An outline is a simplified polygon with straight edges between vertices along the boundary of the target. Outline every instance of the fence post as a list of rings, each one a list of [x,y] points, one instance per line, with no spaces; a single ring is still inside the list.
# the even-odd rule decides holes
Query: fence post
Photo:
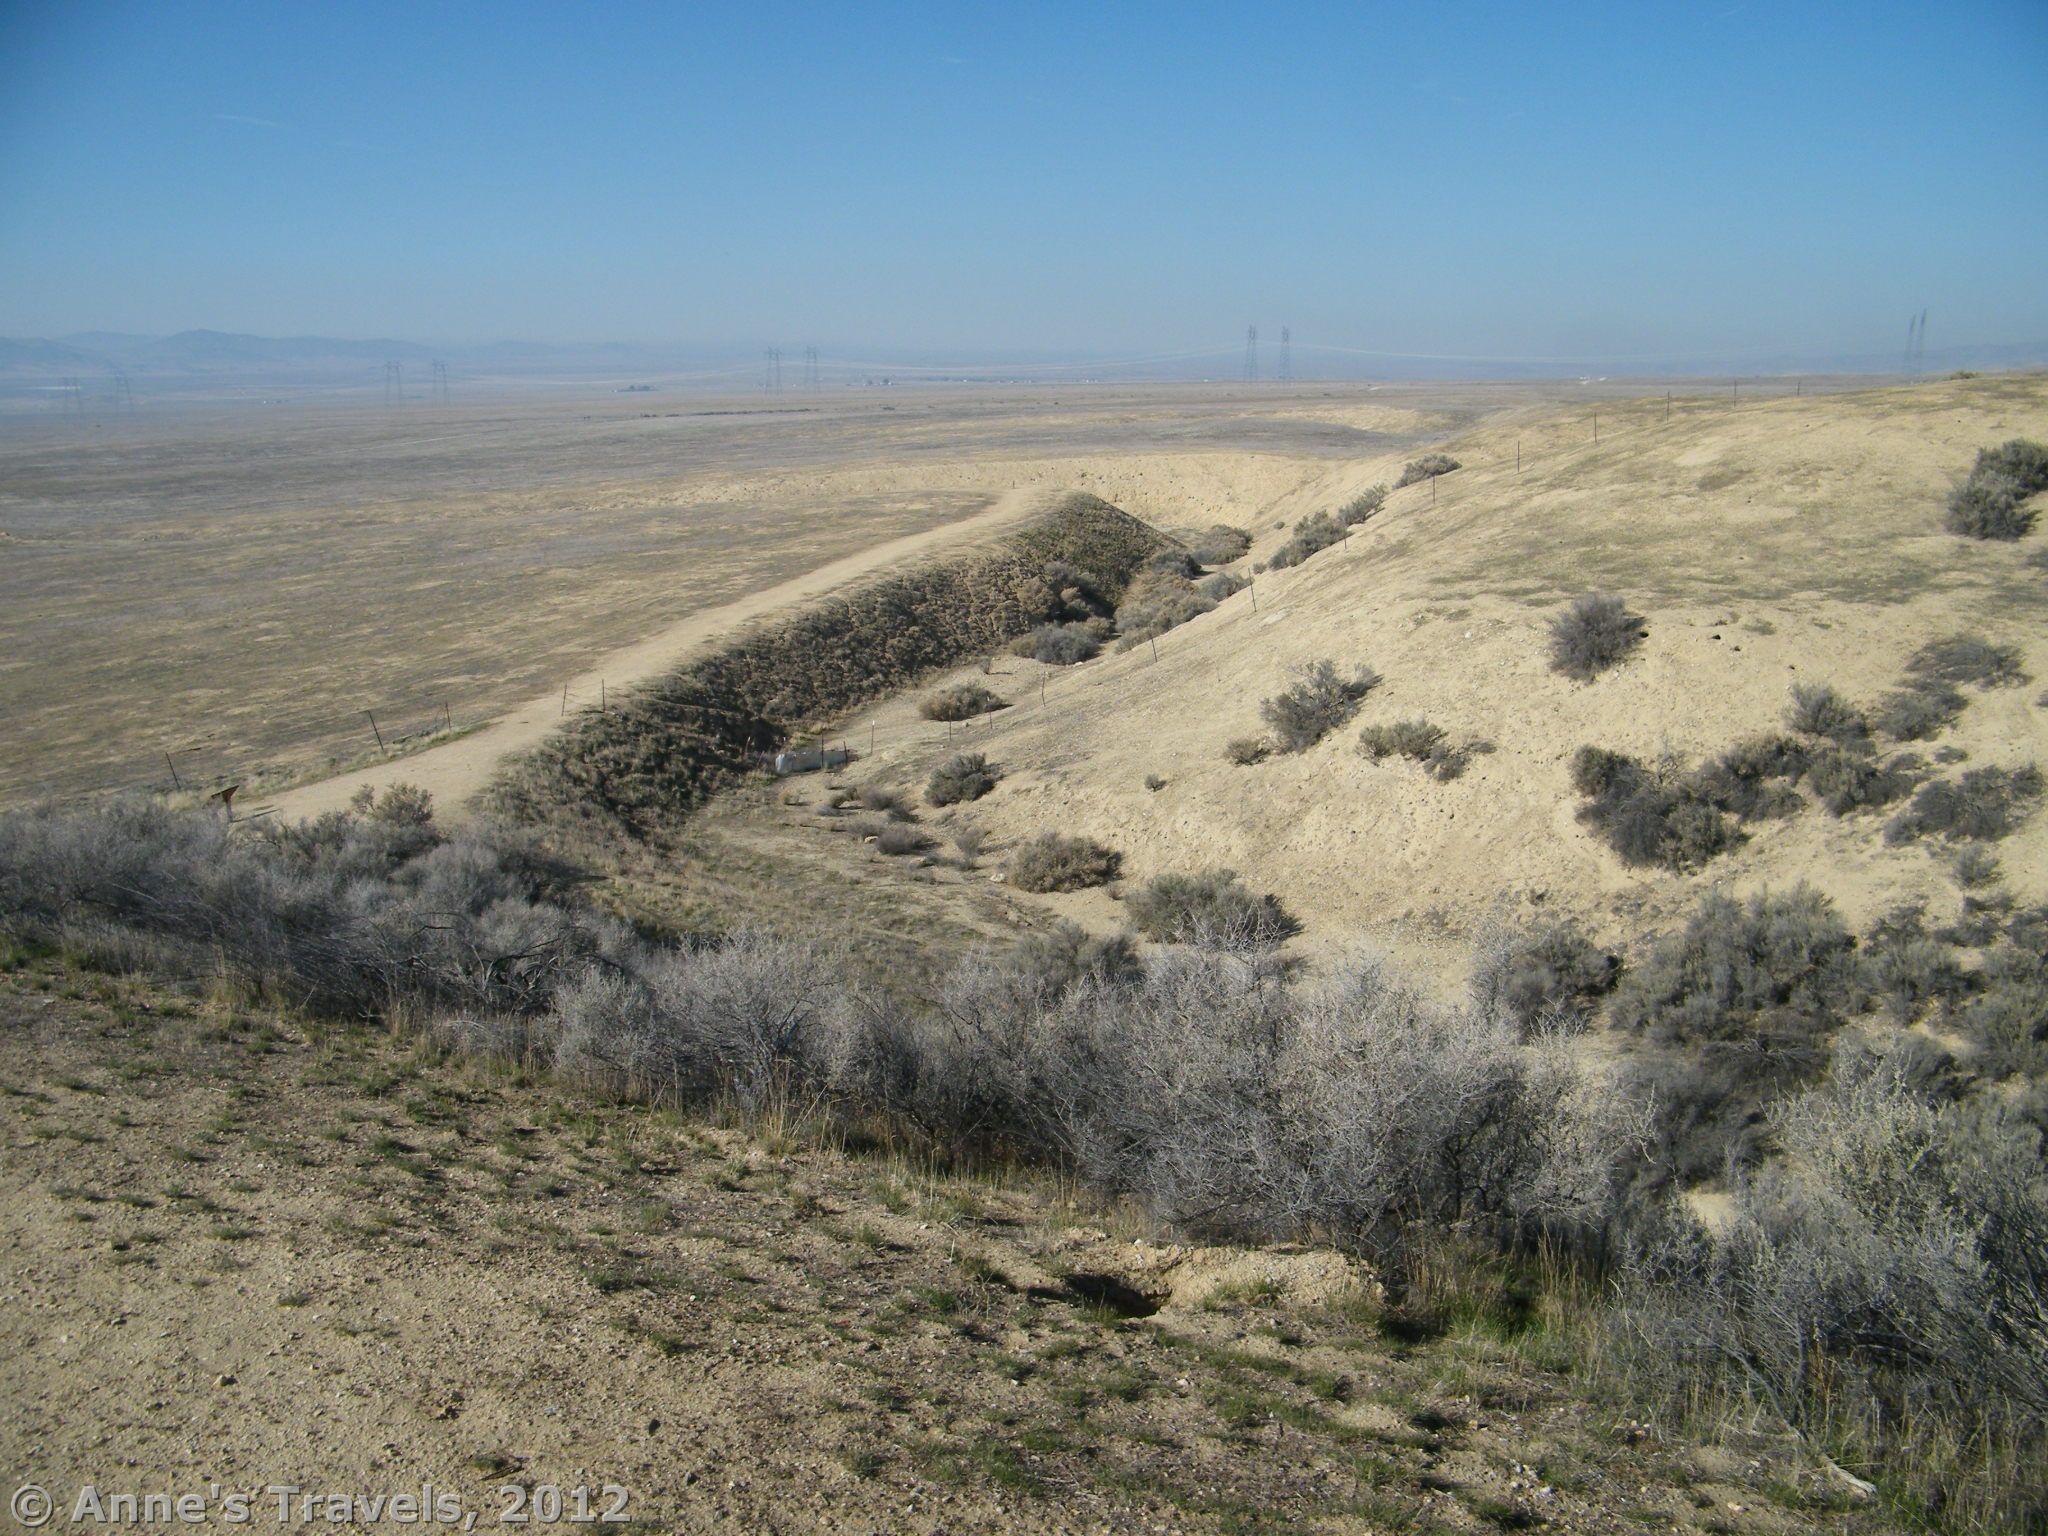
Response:
[[[444,700],[444,719],[447,729],[452,733],[452,709],[449,704],[448,701]]]
[[[373,734],[376,738],[381,753],[387,751],[381,736],[381,732],[378,728],[372,712],[366,709],[364,713],[373,729]]]
[[[164,755],[172,776],[175,788],[182,792],[182,782],[170,753],[166,751]]]

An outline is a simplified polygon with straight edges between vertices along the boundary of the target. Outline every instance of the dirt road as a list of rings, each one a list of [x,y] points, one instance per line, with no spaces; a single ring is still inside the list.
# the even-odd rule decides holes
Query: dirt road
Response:
[[[700,649],[763,618],[818,599],[890,569],[977,544],[1007,530],[1049,499],[1043,490],[1023,489],[1004,492],[988,510],[942,527],[885,542],[727,604],[706,609],[610,655],[566,686],[569,708],[594,706],[603,695],[618,693],[667,673]],[[243,811],[270,810],[285,818],[302,819],[345,807],[357,790],[404,783],[428,790],[443,816],[457,816],[507,759],[538,744],[563,721],[564,693],[554,690],[508,711],[483,728],[442,745],[281,792]]]

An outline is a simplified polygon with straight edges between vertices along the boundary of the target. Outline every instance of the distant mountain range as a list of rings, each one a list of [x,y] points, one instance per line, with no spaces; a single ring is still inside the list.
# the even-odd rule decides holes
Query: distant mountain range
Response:
[[[385,363],[398,363],[407,388],[422,387],[435,361],[473,377],[691,375],[715,387],[758,383],[763,375],[762,353],[749,350],[607,343],[564,345],[513,341],[439,348],[399,339],[281,338],[192,329],[169,336],[87,331],[50,339],[0,337],[0,382],[18,393],[106,387],[119,375],[168,389],[270,384],[373,389],[382,387]],[[1381,353],[1317,356],[1323,349],[1301,346],[1296,353],[1296,379],[1489,378],[1780,375],[1807,373],[1896,374],[1903,366],[1903,352],[1821,353],[1676,353],[1661,359],[1444,359]],[[917,379],[1038,380],[1236,378],[1240,349],[1139,360],[1026,358],[967,366],[933,353],[899,353],[893,361],[850,363],[827,356],[820,363],[822,378],[840,384],[894,371],[899,383]],[[1963,368],[1993,370],[2048,367],[2048,341],[1932,349],[1919,360],[1919,372],[1935,375]]]

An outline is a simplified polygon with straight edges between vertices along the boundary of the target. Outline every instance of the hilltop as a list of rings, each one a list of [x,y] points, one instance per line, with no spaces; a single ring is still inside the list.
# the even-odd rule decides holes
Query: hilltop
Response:
[[[1570,760],[1587,743],[1649,759],[1674,752],[1696,761],[1783,725],[1794,684],[1827,684],[1865,706],[1899,685],[1920,646],[1962,632],[2020,649],[2027,673],[2048,679],[2048,611],[2038,533],[2015,544],[1962,540],[1942,530],[1943,503],[1980,448],[2017,436],[2048,437],[2048,381],[2023,377],[1753,402],[1639,400],[1594,411],[1536,407],[1495,418],[1442,446],[1463,468],[1391,493],[1382,512],[1297,567],[1260,573],[1250,588],[1148,645],[1065,669],[1009,657],[933,682],[980,682],[1011,703],[959,735],[917,725],[918,691],[842,726],[856,743],[874,726],[877,753],[847,776],[916,792],[937,762],[964,740],[1003,769],[996,792],[929,822],[968,821],[987,835],[988,861],[1047,827],[1097,838],[1123,852],[1125,881],[1225,865],[1299,915],[1306,952],[1367,942],[1455,973],[1488,914],[1570,913],[1616,944],[1672,922],[1710,885],[1750,889],[1813,881],[1860,927],[1904,902],[1952,902],[1957,889],[1939,843],[1886,844],[1882,810],[1832,817],[1818,808],[1750,829],[1749,841],[1693,871],[1627,868],[1579,818]],[[1319,658],[1383,674],[1353,723],[1307,750],[1240,767],[1225,758],[1227,743],[1263,731],[1258,706]],[[2048,722],[2035,684],[1972,689],[1958,721],[1915,749],[1976,767],[2048,761]],[[1623,597],[1648,634],[1624,664],[1585,684],[1550,670],[1546,626],[1565,603],[1595,590]],[[1330,467],[1265,503],[1221,512],[1254,534],[1245,575],[1285,544],[1295,523],[1399,475],[1402,454]],[[1397,757],[1375,764],[1357,750],[1360,725],[1425,716],[1457,742],[1486,746],[1447,784]],[[2021,901],[2048,899],[2048,821],[2034,821],[2000,845],[2005,871]],[[848,846],[765,804],[757,813],[764,848],[843,861]],[[1105,932],[1124,920],[1113,895],[1100,890],[1024,901]]]

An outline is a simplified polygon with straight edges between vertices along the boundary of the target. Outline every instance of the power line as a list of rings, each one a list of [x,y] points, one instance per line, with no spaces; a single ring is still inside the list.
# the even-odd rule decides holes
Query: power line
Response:
[[[1246,338],[1246,346],[1243,369],[1243,381],[1249,383],[1257,383],[1259,376],[1258,349],[1258,334],[1256,325],[1247,327]]]

